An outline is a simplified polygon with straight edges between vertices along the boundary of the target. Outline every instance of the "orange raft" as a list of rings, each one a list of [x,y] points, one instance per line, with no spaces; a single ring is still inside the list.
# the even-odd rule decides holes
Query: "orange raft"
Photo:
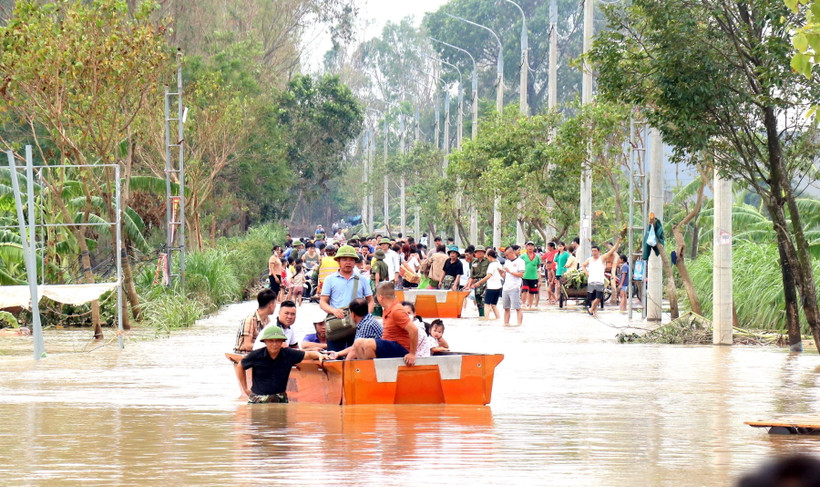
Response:
[[[433,289],[406,289],[402,291],[398,290],[396,292],[399,301],[409,301],[415,305],[417,315],[421,316],[425,319],[430,318],[460,318],[464,301],[469,294],[469,291],[453,291]]]
[[[307,361],[295,366],[291,372],[287,388],[288,400],[295,403],[340,404],[347,405],[372,404],[448,404],[485,405],[490,403],[495,368],[505,357],[501,354],[474,354],[451,352],[417,359],[414,366],[406,366],[402,358],[374,359],[370,360],[326,361],[320,368],[317,361]],[[230,360],[242,359],[234,354],[226,354]]]

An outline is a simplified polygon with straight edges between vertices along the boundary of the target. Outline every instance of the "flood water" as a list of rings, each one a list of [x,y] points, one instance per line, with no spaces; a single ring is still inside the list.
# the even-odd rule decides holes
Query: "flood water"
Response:
[[[49,331],[46,336],[47,359],[35,363],[29,353],[1,357],[0,380],[0,483],[8,485],[426,485],[520,485],[659,486],[728,485],[772,455],[790,452],[820,453],[820,437],[776,436],[744,425],[742,421],[816,413],[820,359],[814,354],[792,356],[782,349],[747,347],[620,345],[613,339],[626,320],[615,311],[606,311],[599,322],[576,311],[526,312],[523,327],[479,324],[476,319],[446,320],[445,336],[455,351],[502,352],[506,357],[496,370],[492,404],[486,407],[400,406],[248,405],[239,400],[233,370],[222,354],[231,348],[240,318],[255,309],[254,303],[234,304],[189,329],[158,340],[128,340],[122,352],[113,344],[89,353],[52,352],[67,341],[87,338],[89,331]],[[28,338],[1,338],[0,348],[7,348]],[[297,334],[309,332],[309,325],[297,318]]]

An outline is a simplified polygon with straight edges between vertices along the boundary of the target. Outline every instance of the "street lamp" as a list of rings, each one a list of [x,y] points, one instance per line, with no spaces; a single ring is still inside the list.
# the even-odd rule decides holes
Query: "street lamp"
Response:
[[[457,126],[458,130],[457,139],[457,148],[461,148],[463,136],[463,77],[459,68],[455,65],[441,59],[436,58],[432,56],[427,55],[425,56],[435,61],[438,61],[455,69],[459,76],[458,93],[458,119]],[[449,152],[449,140],[446,141],[447,149],[445,152]],[[448,125],[449,123],[449,117],[448,119]]]
[[[444,14],[450,17],[483,29],[491,33],[498,43],[499,49],[499,53],[497,57],[497,110],[499,114],[503,112],[503,96],[504,76],[503,72],[504,68],[503,55],[503,45],[498,35],[493,30],[488,27],[454,15],[448,14]]]
[[[507,2],[517,7],[522,16],[522,27],[520,44],[521,48],[520,88],[520,110],[522,115],[527,116],[529,112],[528,105],[528,96],[527,79],[529,66],[528,61],[528,38],[526,21],[526,17],[522,8],[515,2],[511,0],[504,0]]]
[[[497,57],[497,96],[496,105],[497,111],[501,116],[503,112],[503,66],[503,45],[498,35],[490,28],[455,15],[445,14],[450,17],[483,29],[491,33],[498,43],[499,49],[499,53]],[[499,248],[501,242],[501,217],[499,207],[499,203],[500,197],[496,195],[493,205],[493,247]]]
[[[475,139],[477,135],[478,121],[478,94],[477,73],[475,60],[473,56],[466,50],[451,44],[433,38],[429,38],[433,41],[444,45],[465,53],[470,58],[473,65],[472,78],[472,97],[471,101],[472,113],[472,139]]]

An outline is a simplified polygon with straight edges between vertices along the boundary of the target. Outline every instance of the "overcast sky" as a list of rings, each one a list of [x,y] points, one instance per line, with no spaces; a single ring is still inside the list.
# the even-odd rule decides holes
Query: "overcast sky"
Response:
[[[425,12],[435,11],[448,0],[355,0],[360,9],[358,22],[357,39],[361,41],[378,36],[387,21],[398,22],[405,17],[413,15],[417,26],[421,21]],[[307,49],[308,57],[303,59],[304,71],[309,72],[315,71],[320,67],[324,54],[331,46],[327,31],[311,31],[306,33],[303,41]]]

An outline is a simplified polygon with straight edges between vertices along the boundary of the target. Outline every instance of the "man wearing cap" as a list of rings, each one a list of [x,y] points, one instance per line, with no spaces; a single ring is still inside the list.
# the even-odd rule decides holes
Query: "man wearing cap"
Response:
[[[268,326],[263,331],[260,338],[266,347],[255,350],[244,357],[235,367],[236,376],[244,393],[248,395],[248,403],[288,403],[286,390],[290,372],[293,366],[307,359],[318,360],[321,365],[323,358],[318,351],[304,351],[283,347],[286,337],[281,328],[273,326]],[[249,368],[252,374],[252,386],[248,389],[246,373]]]
[[[368,280],[362,278],[353,271],[360,257],[351,246],[342,246],[334,257],[339,266],[339,270],[327,278],[322,289],[319,303],[322,310],[341,319],[345,319],[345,311],[341,308],[347,308],[352,300],[359,298],[363,298],[367,300],[370,311],[373,310],[373,294]],[[352,343],[352,336],[349,342],[332,340],[328,341],[328,350],[341,351]]]
[[[379,248],[375,253],[371,263],[370,273],[371,279],[371,289],[375,290],[380,283],[388,281],[389,272],[388,271],[388,265],[385,261],[385,251]],[[374,316],[382,316],[382,309],[380,305],[376,304],[374,307],[373,312]]]
[[[310,320],[314,327],[315,333],[305,335],[300,344],[300,348],[303,350],[314,350],[319,351],[327,349],[326,324],[325,326],[326,313],[319,308],[313,308],[310,313]]]
[[[484,295],[486,288],[486,281],[479,284],[487,274],[487,270],[490,262],[485,255],[485,250],[482,246],[474,249],[474,257],[470,267],[470,278],[465,289],[468,290],[475,290],[475,301],[478,308],[479,316],[481,320],[485,320]]]
[[[418,327],[413,323],[396,296],[395,290],[391,283],[387,282],[381,284],[377,289],[376,293],[377,299],[384,309],[383,332],[383,339],[357,339],[354,344],[353,352],[356,358],[365,360],[375,358],[403,358],[406,365],[410,366],[415,365],[418,342]]]
[[[532,310],[536,309],[534,306],[535,296],[539,294],[539,272],[540,259],[535,252],[535,246],[533,241],[526,242],[526,250],[521,257],[525,266],[525,270],[522,279],[522,286],[521,290],[524,310]]]
[[[387,264],[388,272],[388,280],[393,281],[395,284],[400,265],[400,259],[398,253],[392,249],[392,243],[390,239],[385,237],[380,240],[379,245],[380,249],[384,251],[385,256],[383,261]]]
[[[458,247],[452,245],[448,247],[448,260],[445,261],[443,265],[444,276],[439,287],[442,289],[457,291],[460,277],[463,273],[463,265],[459,259],[460,253]]]

